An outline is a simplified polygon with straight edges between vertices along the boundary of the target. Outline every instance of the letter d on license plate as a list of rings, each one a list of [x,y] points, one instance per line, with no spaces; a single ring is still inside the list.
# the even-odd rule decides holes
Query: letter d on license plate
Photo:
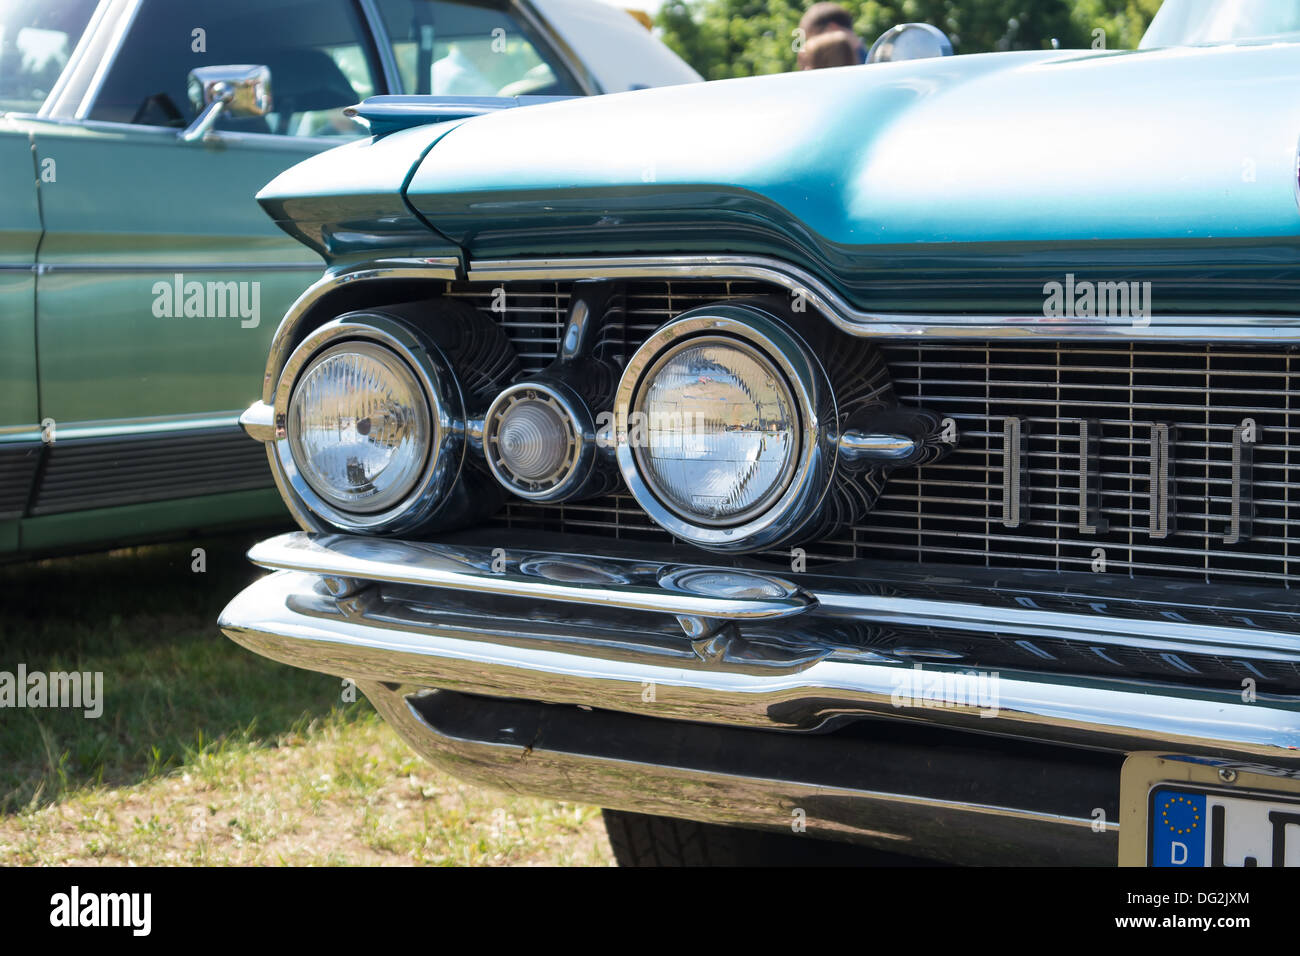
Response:
[[[1300,768],[1286,768],[1215,758],[1143,753],[1131,755],[1124,763],[1121,776],[1120,865],[1133,866],[1180,867],[1241,867],[1300,866]]]

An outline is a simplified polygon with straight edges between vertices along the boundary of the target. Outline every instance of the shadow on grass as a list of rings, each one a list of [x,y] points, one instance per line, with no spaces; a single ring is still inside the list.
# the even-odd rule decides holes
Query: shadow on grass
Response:
[[[103,673],[103,713],[90,719],[81,710],[0,708],[0,812],[8,813],[52,802],[71,790],[94,785],[124,785],[147,779],[234,743],[262,745],[307,728],[314,721],[346,706],[351,715],[364,713],[369,704],[343,705],[339,679],[279,665],[238,647],[217,630],[216,619],[225,602],[260,574],[243,556],[258,535],[246,534],[0,567],[0,671],[15,673],[21,663],[28,672],[85,671]],[[194,548],[204,548],[206,571],[194,571]]]

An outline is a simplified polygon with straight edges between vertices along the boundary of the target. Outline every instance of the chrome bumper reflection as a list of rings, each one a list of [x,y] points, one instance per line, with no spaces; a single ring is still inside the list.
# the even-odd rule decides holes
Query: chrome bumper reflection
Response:
[[[503,596],[611,606],[615,608],[739,621],[776,619],[798,614],[815,605],[815,599],[790,582],[771,575],[721,568],[670,565],[626,559],[579,559],[571,555],[528,553],[509,554],[505,549],[488,549],[341,535],[315,535],[295,531],[255,545],[248,554],[253,563],[266,568],[305,571],[341,580],[384,581]]]
[[[1249,703],[1234,689],[1205,689],[1162,681],[997,666],[995,697],[975,696],[970,659],[944,658],[941,636],[980,633],[963,639],[985,648],[1003,643],[1049,646],[1063,634],[1111,652],[1141,643],[1186,663],[1225,652],[1264,663],[1300,659],[1300,644],[1279,610],[1260,609],[1254,628],[1135,619],[1126,622],[1018,607],[1022,614],[963,603],[961,589],[949,586],[953,600],[908,596],[899,585],[832,591],[811,575],[806,583],[730,570],[605,558],[587,565],[569,555],[533,553],[506,560],[487,549],[290,534],[255,547],[251,557],[264,566],[287,568],[250,586],[224,610],[220,625],[232,639],[272,659],[343,677],[598,708],[677,720],[790,730],[816,730],[859,717],[895,719],[1112,750],[1165,749],[1300,762],[1300,698],[1262,693]],[[934,648],[876,640],[874,627],[930,635]],[[928,698],[915,667],[923,659],[924,676],[963,693]],[[715,625],[704,633],[681,632],[683,615]],[[708,581],[729,593],[696,593]]]
[[[695,724],[683,725],[640,717],[478,697],[365,682],[358,685],[389,724],[422,756],[458,778],[484,787],[640,812],[789,834],[796,819],[808,836],[856,843],[881,850],[953,863],[980,865],[1113,865],[1117,854],[1119,758],[1072,750],[1045,764],[1042,753],[1008,753],[995,738],[923,732],[921,737],[895,734],[898,725],[883,725],[877,733],[801,736]]]

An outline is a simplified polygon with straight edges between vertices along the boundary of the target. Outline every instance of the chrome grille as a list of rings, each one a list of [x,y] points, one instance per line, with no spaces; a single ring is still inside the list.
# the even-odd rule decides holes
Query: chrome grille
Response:
[[[1292,540],[1300,503],[1290,444],[1300,425],[1293,414],[1294,352],[1282,347],[1252,349],[1214,345],[933,342],[883,346],[899,399],[955,419],[963,437],[956,452],[940,463],[894,474],[868,520],[837,537],[805,547],[810,560],[876,559],[924,564],[953,564],[1063,571],[1098,570],[1100,558],[1109,572],[1215,581],[1266,581],[1289,586],[1300,579],[1300,551]],[[756,282],[629,282],[625,311],[613,316],[599,338],[605,354],[626,355],[663,322],[688,309],[719,300],[771,292]],[[512,501],[498,519],[508,526],[664,541],[668,539],[626,493],[557,507]],[[510,284],[500,320],[531,370],[542,367],[557,353],[568,301],[565,283]],[[1170,534],[1158,538],[1152,531],[1152,434],[1159,425],[1171,428],[1170,463],[1175,482]],[[1253,469],[1238,483],[1247,512],[1253,499],[1254,524],[1238,543],[1227,543],[1233,504],[1234,430],[1254,421]],[[1097,440],[1095,466],[1089,478],[1109,528],[1094,535],[1080,531],[1080,428],[1086,423]],[[1008,480],[1004,428],[1014,419],[1026,436],[1020,477],[1028,501],[1023,522],[1007,522],[1003,484]],[[488,310],[494,290],[461,282],[448,288]]]
[[[558,352],[569,303],[568,283],[542,282],[512,283],[508,286],[465,282],[454,282],[447,285],[445,294],[466,302],[498,321],[514,344],[525,372],[535,372],[549,364]]]
[[[886,350],[900,399],[955,418],[963,435],[959,450],[943,462],[892,476],[876,509],[848,539],[827,546],[886,559],[1088,571],[1102,558],[1108,571],[1218,579],[1294,580],[1300,572],[1291,538],[1295,481],[1289,446],[1296,424],[1290,411],[1294,354],[1285,349],[1231,349],[1220,346],[1116,345],[1003,345],[937,343]],[[1005,476],[1004,422],[1017,418],[1028,437],[1022,476],[1029,498],[1027,521],[1009,528],[1002,503]],[[1157,537],[1152,524],[1152,433],[1161,424],[1172,429],[1170,464],[1176,485],[1168,537]],[[1256,428],[1252,473],[1240,482],[1239,506],[1255,508],[1252,530],[1237,543],[1226,543],[1231,528],[1234,430],[1250,419]],[[1110,528],[1094,534],[1080,532],[1081,428],[1090,421],[1099,435],[1095,473],[1087,479],[1099,489],[1101,513]]]

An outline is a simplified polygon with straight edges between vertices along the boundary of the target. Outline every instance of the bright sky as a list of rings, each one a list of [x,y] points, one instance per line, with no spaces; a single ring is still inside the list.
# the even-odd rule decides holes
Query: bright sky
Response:
[[[602,0],[610,5],[624,9],[642,9],[653,16],[661,5],[662,0]]]

